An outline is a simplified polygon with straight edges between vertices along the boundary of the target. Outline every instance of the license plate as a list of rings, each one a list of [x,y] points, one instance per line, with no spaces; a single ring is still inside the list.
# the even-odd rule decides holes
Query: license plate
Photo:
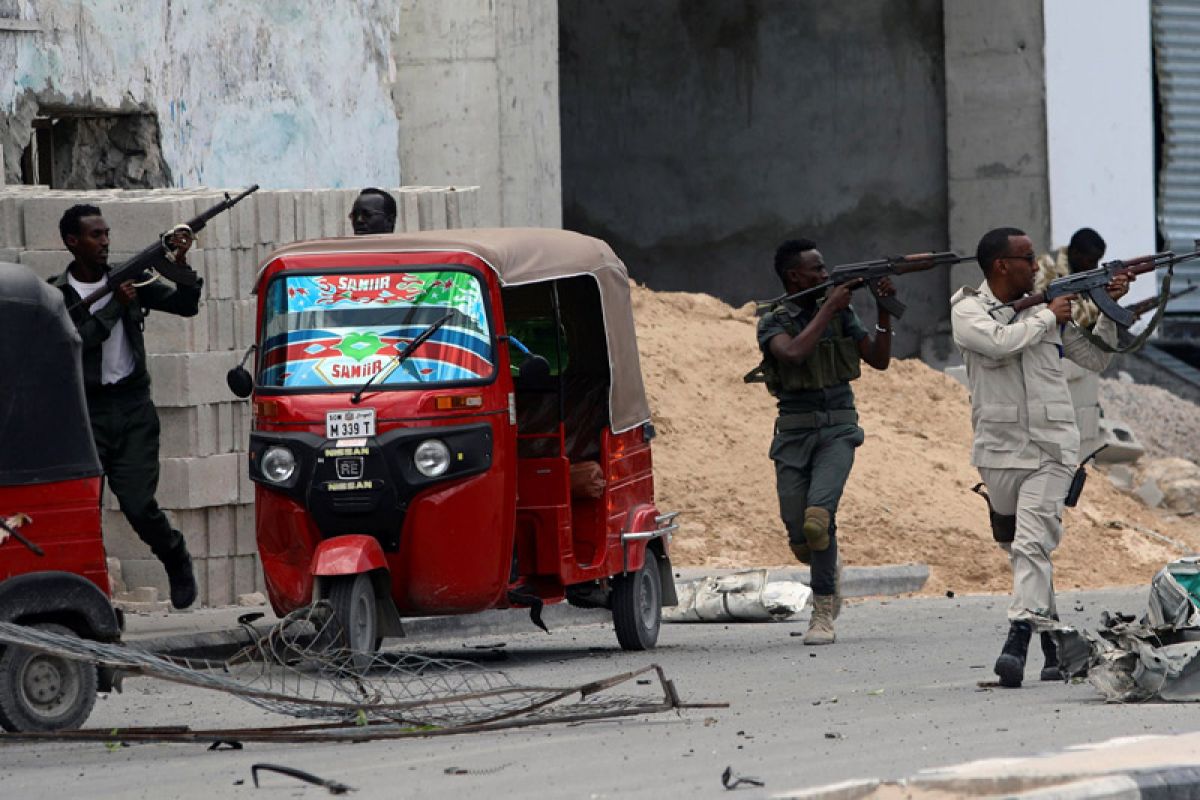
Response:
[[[342,439],[350,437],[371,437],[375,435],[376,415],[375,408],[332,411],[326,413],[327,439]]]

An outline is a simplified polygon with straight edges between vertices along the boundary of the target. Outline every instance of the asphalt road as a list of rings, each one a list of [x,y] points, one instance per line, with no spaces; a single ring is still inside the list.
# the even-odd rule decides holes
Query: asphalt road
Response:
[[[137,745],[123,749],[94,744],[7,745],[0,750],[0,786],[4,797],[282,798],[326,796],[325,790],[271,775],[257,791],[250,783],[250,764],[266,762],[299,767],[358,788],[357,797],[535,797],[539,798],[724,797],[719,775],[726,768],[763,780],[767,787],[738,792],[747,798],[856,777],[903,777],[921,769],[987,757],[1029,755],[1123,735],[1179,733],[1200,729],[1194,706],[1158,704],[1134,706],[1105,705],[1090,686],[1028,682],[1023,690],[981,689],[1003,639],[1005,597],[869,600],[848,606],[839,623],[839,643],[816,649],[800,644],[804,623],[664,626],[659,648],[650,655],[617,651],[611,629],[598,625],[505,637],[499,656],[470,647],[497,639],[409,642],[413,651],[482,659],[524,684],[569,685],[659,662],[688,702],[728,701],[728,709],[695,710],[620,720],[428,739],[337,745],[246,745],[246,750],[209,752],[201,745]],[[197,727],[289,724],[231,697],[145,679],[127,682],[124,694],[100,699],[89,724],[95,727],[178,724]],[[1146,591],[1066,593],[1059,600],[1065,621],[1092,624],[1104,608],[1141,612]],[[1036,678],[1037,654],[1028,672]]]

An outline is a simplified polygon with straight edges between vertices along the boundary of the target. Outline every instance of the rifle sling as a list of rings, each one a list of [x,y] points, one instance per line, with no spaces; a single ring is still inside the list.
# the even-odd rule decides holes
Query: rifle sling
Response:
[[[1080,328],[1081,332],[1087,340],[1105,352],[1120,354],[1134,352],[1140,349],[1157,328],[1170,298],[1170,287],[1174,264],[1170,264],[1164,277],[1154,315],[1143,331],[1139,334],[1125,347],[1113,347],[1090,331]]]

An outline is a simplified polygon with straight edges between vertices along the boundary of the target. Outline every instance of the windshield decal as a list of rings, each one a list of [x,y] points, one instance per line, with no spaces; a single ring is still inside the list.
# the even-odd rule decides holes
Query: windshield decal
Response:
[[[285,276],[272,283],[268,297],[261,379],[266,386],[303,387],[356,386],[373,377],[377,386],[474,381],[490,378],[494,370],[491,337],[481,285],[475,276],[456,271],[392,273],[350,273],[321,276]],[[454,315],[397,368],[395,358],[405,347],[448,311]]]

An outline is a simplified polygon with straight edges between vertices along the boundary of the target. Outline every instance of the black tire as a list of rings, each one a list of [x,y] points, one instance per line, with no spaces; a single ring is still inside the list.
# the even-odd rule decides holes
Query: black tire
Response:
[[[95,703],[98,683],[97,668],[91,663],[58,657],[10,645],[0,656],[0,727],[11,732],[31,732],[71,730],[80,728],[88,718]],[[58,634],[77,636],[74,632],[59,624],[40,623],[31,627]]]
[[[635,573],[619,576],[613,580],[612,599],[612,613],[616,636],[622,649],[630,651],[643,651],[655,648],[661,624],[662,604],[661,578],[656,555],[647,548],[643,566]]]
[[[335,648],[350,651],[352,663],[360,669],[369,665],[379,644],[376,598],[370,576],[365,573],[351,576],[340,576],[332,579],[328,596],[333,616],[331,621],[332,635],[330,642]]]

